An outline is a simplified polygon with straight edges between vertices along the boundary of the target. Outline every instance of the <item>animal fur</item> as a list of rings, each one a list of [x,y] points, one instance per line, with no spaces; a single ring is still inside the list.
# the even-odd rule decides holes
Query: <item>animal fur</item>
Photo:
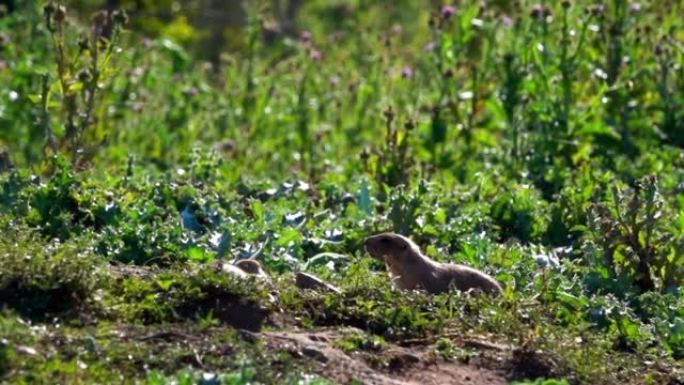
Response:
[[[393,233],[382,233],[366,238],[365,245],[371,256],[384,262],[395,284],[399,287],[406,290],[423,289],[432,294],[447,292],[452,287],[461,291],[473,290],[495,295],[502,294],[502,289],[497,281],[485,273],[473,268],[463,265],[437,262],[422,254],[418,246],[409,239],[401,235]]]

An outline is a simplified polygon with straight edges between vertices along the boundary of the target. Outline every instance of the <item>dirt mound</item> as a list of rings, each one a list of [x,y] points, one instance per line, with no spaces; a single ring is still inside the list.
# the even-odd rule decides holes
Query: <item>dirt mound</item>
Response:
[[[361,332],[356,329],[348,328],[338,328],[313,331],[273,331],[259,334],[270,349],[284,350],[295,356],[311,359],[313,369],[320,375],[342,384],[350,383],[355,380],[365,384],[391,385],[410,384],[420,385],[467,384],[492,385],[507,384],[506,380],[499,371],[460,362],[455,360],[447,361],[437,358],[428,351],[425,346],[405,347],[391,345],[379,352],[367,353],[358,352],[348,353],[334,347],[334,342],[348,332]]]

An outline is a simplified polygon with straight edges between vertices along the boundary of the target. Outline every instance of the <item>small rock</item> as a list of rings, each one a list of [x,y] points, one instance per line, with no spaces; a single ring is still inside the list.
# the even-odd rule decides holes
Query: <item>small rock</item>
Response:
[[[320,290],[332,292],[339,294],[342,293],[340,289],[332,285],[327,283],[319,278],[307,273],[299,272],[296,275],[296,280],[295,285],[301,289],[307,289]]]
[[[328,361],[328,358],[319,350],[312,348],[309,347],[305,347],[301,349],[302,354],[308,357],[320,362],[325,363]]]
[[[38,354],[37,350],[35,348],[27,346],[19,345],[14,348],[16,353],[23,355],[32,356],[37,356]]]
[[[322,342],[328,342],[328,340],[326,337],[318,335],[312,334],[308,336],[311,341]]]
[[[248,330],[244,329],[237,329],[237,332],[240,337],[244,340],[251,343],[255,343],[257,342],[259,338],[258,334]]]

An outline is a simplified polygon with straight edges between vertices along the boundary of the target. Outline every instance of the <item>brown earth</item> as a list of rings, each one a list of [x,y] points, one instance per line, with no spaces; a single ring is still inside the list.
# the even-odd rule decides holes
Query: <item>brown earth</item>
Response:
[[[448,361],[435,357],[428,347],[419,345],[408,347],[389,345],[380,352],[366,353],[347,353],[334,347],[333,343],[345,333],[361,331],[350,328],[336,328],[311,331],[278,331],[266,332],[259,335],[270,349],[285,350],[296,356],[309,359],[314,363],[313,368],[317,374],[341,384],[347,384],[355,380],[364,384],[391,385],[409,384],[422,385],[441,385],[445,384],[464,385],[502,385],[508,383],[501,371],[453,360]],[[502,350],[494,353],[503,355]]]
[[[215,332],[219,333],[225,327],[237,328],[244,339],[264,345],[269,353],[286,352],[317,375],[340,384],[355,383],[385,385],[405,384],[428,385],[449,384],[462,385],[491,385],[508,384],[508,379],[526,377],[529,372],[526,359],[521,359],[514,349],[484,341],[488,338],[484,335],[481,340],[465,339],[458,335],[441,337],[466,354],[460,358],[445,359],[435,352],[435,340],[419,340],[388,343],[378,350],[346,352],[336,347],[334,343],[350,333],[363,334],[362,330],[342,325],[327,328],[297,329],[294,322],[276,322],[274,313],[269,317],[259,309],[254,309],[241,303],[234,298],[205,298],[216,303],[201,304],[212,309],[214,315],[223,325],[213,330],[191,331],[179,325],[167,327],[154,333],[142,330],[129,329],[124,334],[139,341],[151,344],[163,344],[173,341],[187,344],[189,349],[202,351],[202,341]],[[116,278],[136,277],[149,278],[157,273],[154,269],[125,266],[118,266],[110,270]],[[272,330],[262,331],[264,321],[271,326]],[[542,376],[548,373],[535,373]]]

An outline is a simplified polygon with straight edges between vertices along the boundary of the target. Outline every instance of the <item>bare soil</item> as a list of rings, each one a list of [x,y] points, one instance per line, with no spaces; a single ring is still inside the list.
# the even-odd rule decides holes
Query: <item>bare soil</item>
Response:
[[[270,349],[285,350],[296,356],[310,360],[316,373],[341,384],[346,384],[355,381],[365,384],[392,385],[406,384],[425,385],[460,384],[500,385],[508,383],[501,369],[484,367],[479,365],[437,358],[428,345],[418,345],[406,347],[390,344],[380,352],[357,352],[347,353],[334,347],[334,341],[342,337],[344,333],[353,332],[353,328],[336,328],[304,331],[274,331],[261,333],[260,336]],[[502,351],[490,351],[491,359],[481,361],[497,362],[507,354]]]

